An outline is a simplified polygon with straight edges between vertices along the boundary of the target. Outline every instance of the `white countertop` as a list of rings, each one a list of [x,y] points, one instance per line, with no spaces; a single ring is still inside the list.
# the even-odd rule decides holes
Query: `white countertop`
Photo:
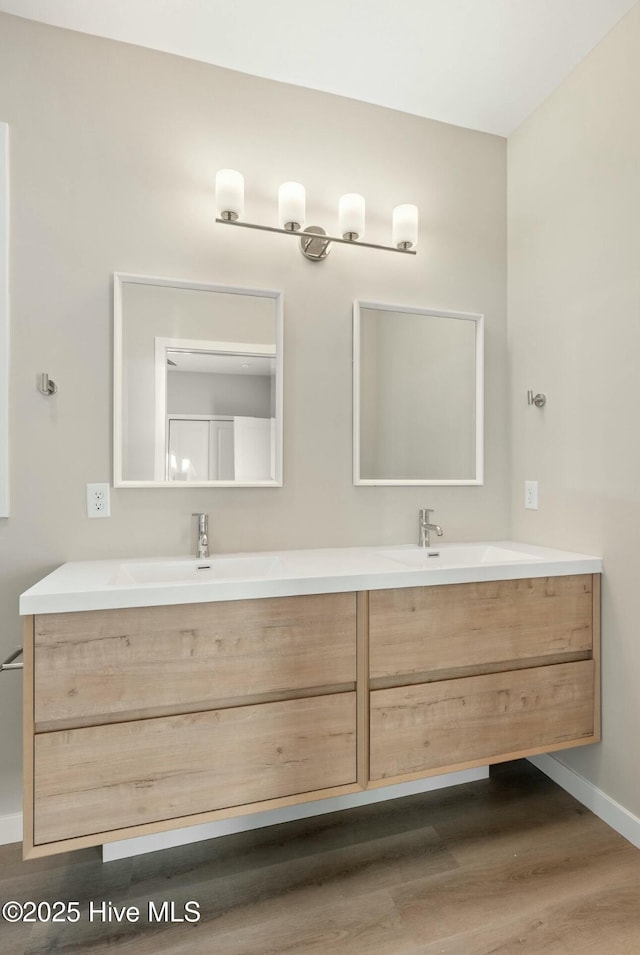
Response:
[[[97,610],[309,594],[450,584],[478,581],[569,575],[602,572],[601,558],[516,542],[501,541],[464,544],[435,544],[426,550],[410,545],[280,551],[245,554],[215,554],[205,560],[181,557],[72,562],[63,565],[20,596],[21,615]]]

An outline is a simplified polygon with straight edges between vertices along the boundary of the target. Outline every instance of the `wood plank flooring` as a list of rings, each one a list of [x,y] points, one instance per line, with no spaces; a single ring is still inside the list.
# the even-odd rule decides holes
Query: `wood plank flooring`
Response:
[[[82,919],[76,924],[11,925],[0,921],[0,955],[265,955],[565,955],[638,955],[640,951],[640,853],[525,761],[495,767],[489,780],[224,838],[103,865],[97,849],[22,863],[19,845],[0,847],[0,901],[79,900]],[[164,901],[175,902],[175,916],[182,915],[185,901],[198,901],[202,919],[197,923],[150,924],[147,906],[152,899],[158,910]],[[142,914],[138,923],[89,921],[89,902],[140,907]]]

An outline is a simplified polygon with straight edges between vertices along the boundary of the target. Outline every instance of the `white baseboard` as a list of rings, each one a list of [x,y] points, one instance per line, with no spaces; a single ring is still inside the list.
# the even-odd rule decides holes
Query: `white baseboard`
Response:
[[[227,835],[360,806],[488,778],[489,772],[488,765],[474,769],[461,771],[428,778],[311,802],[299,805],[221,820],[216,822],[108,843],[102,846],[102,862],[113,861],[167,848],[183,845]]]
[[[561,762],[554,756],[547,754],[529,757],[530,762],[636,847],[640,848],[640,819],[578,773]]]
[[[21,842],[23,837],[23,818],[22,813],[14,813],[0,816],[0,845],[4,845],[17,842]]]

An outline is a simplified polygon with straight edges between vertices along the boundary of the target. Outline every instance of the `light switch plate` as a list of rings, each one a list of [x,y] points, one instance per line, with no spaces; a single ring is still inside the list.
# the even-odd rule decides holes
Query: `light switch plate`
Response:
[[[538,481],[525,481],[525,500],[524,505],[526,509],[538,509]]]
[[[92,483],[86,485],[87,511],[88,518],[106,518],[110,517],[110,508],[109,483]]]

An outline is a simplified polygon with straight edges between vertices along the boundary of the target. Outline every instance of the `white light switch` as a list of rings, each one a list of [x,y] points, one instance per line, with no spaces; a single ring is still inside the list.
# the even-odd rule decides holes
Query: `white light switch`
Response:
[[[525,481],[525,500],[524,505],[526,509],[538,509],[538,481]]]

